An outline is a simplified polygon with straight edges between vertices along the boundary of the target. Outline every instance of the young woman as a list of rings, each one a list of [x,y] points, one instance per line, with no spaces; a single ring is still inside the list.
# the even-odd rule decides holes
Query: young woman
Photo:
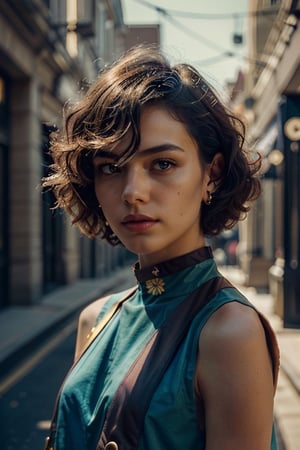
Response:
[[[224,280],[218,271],[210,248],[205,245],[205,236],[213,236],[235,225],[248,211],[250,202],[259,196],[260,186],[257,176],[260,161],[244,149],[244,128],[240,120],[229,113],[201,75],[191,66],[182,64],[171,67],[159,51],[144,45],[131,50],[102,73],[82,100],[67,113],[64,133],[52,143],[53,168],[44,184],[53,188],[59,206],[66,210],[83,233],[90,237],[100,236],[113,245],[121,244],[139,257],[134,269],[138,286],[108,319],[106,313],[124,293],[101,299],[87,307],[81,314],[76,347],[76,363],[64,382],[58,401],[48,448],[59,450],[127,449],[150,450],[267,450],[276,448],[273,420],[273,402],[279,364],[276,340],[268,323],[242,295]],[[87,331],[100,321],[101,330],[90,345],[86,345]],[[107,419],[113,422],[110,434]],[[159,334],[162,344],[154,343]],[[217,287],[211,287],[211,281],[219,283]]]

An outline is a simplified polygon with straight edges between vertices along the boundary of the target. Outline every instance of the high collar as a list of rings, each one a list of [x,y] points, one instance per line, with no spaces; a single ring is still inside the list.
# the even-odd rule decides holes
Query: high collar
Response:
[[[213,257],[212,251],[210,247],[205,246],[188,253],[171,259],[154,265],[143,268],[139,268],[139,263],[136,263],[133,268],[135,276],[138,282],[143,283],[153,279],[159,278],[163,278],[168,276],[179,272],[190,267],[203,262],[208,259],[212,259]]]

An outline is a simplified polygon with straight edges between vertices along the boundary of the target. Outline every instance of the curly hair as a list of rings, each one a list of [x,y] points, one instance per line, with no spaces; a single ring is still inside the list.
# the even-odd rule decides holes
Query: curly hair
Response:
[[[184,123],[188,132],[198,144],[200,161],[210,163],[218,152],[222,153],[224,160],[224,173],[210,205],[202,203],[201,226],[205,235],[210,236],[219,234],[222,230],[232,228],[240,219],[244,218],[249,209],[249,202],[255,200],[260,194],[260,182],[257,176],[260,166],[260,158],[254,158],[252,152],[247,152],[244,147],[245,129],[243,122],[225,107],[211,87],[195,68],[187,64],[177,64],[172,67],[162,53],[152,46],[143,45],[131,49],[113,64],[103,70],[82,100],[65,110],[65,122],[63,132],[56,135],[51,143],[51,153],[53,160],[50,175],[43,180],[43,185],[52,188],[57,201],[56,206],[66,210],[83,233],[90,237],[100,236],[113,245],[120,242],[110,228],[101,209],[98,204],[94,189],[93,155],[103,149],[111,148],[126,136],[130,136],[130,142],[117,164],[124,164],[137,150],[140,140],[140,117],[143,106],[147,104],[155,104],[165,106],[173,116]]]

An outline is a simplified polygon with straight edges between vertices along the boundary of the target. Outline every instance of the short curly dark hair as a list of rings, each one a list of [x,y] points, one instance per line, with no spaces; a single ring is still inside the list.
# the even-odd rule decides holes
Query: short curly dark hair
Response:
[[[100,236],[115,246],[119,241],[110,228],[98,204],[94,189],[93,155],[103,148],[107,149],[124,138],[130,130],[131,141],[128,147],[120,157],[119,164],[126,162],[137,150],[140,140],[140,121],[141,111],[144,105],[154,103],[166,107],[174,117],[183,122],[191,136],[198,143],[200,160],[209,164],[217,153],[222,153],[224,160],[224,173],[210,205],[202,204],[201,227],[206,236],[218,235],[222,230],[231,228],[249,211],[249,202],[256,199],[260,193],[260,182],[257,174],[260,167],[260,159],[244,149],[245,129],[243,122],[226,108],[206,81],[195,68],[187,64],[178,64],[172,67],[162,53],[154,47],[142,45],[132,49],[110,66],[104,69],[81,101],[66,110],[64,131],[55,136],[51,144],[51,154],[54,162],[51,168],[51,174],[43,180],[43,185],[52,188],[57,200],[57,206],[66,210],[83,233],[90,237]]]

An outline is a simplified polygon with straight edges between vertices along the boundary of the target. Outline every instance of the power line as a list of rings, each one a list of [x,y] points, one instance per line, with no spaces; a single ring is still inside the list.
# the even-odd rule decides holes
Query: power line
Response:
[[[193,38],[199,42],[199,41],[203,43],[208,47],[219,52],[226,53],[229,51],[218,44],[214,42],[202,35],[186,26],[181,22],[176,19],[169,14],[164,14],[164,18],[177,28],[184,32],[186,34]]]
[[[223,20],[225,19],[230,20],[234,18],[247,17],[264,16],[268,16],[277,14],[279,10],[271,9],[263,9],[250,12],[250,11],[241,12],[223,13],[201,13],[189,11],[183,11],[163,8],[159,6],[153,4],[145,0],[133,0],[141,4],[155,10],[159,13],[164,14],[168,14],[174,16],[178,16],[184,18],[196,19],[201,20]]]
[[[192,63],[203,66],[208,65],[214,64],[220,62],[221,60],[229,58],[233,56],[227,52],[226,53],[222,53],[218,55],[208,58],[200,60],[195,61]]]
[[[194,61],[194,64],[201,65],[201,66],[214,64],[219,62],[224,59],[235,57],[236,58],[242,59],[248,62],[255,64],[259,66],[265,67],[267,64],[263,61],[251,58],[244,55],[239,55],[239,54],[228,51],[229,52],[219,54],[219,55],[201,60]]]
[[[243,56],[238,53],[234,51],[229,50],[212,41],[208,39],[204,36],[199,33],[194,31],[172,16],[169,11],[163,8],[154,5],[145,0],[134,0],[141,4],[149,8],[155,9],[158,13],[162,15],[165,20],[169,21],[172,25],[197,41],[202,43],[208,47],[218,52],[221,52],[221,56],[220,54],[213,58],[219,60],[222,58],[230,58],[234,57],[241,58],[245,60],[256,64],[265,66],[266,64],[262,61],[247,57],[248,56]],[[207,64],[211,64],[214,62],[210,62],[207,58],[207,60],[203,60],[203,63]]]

